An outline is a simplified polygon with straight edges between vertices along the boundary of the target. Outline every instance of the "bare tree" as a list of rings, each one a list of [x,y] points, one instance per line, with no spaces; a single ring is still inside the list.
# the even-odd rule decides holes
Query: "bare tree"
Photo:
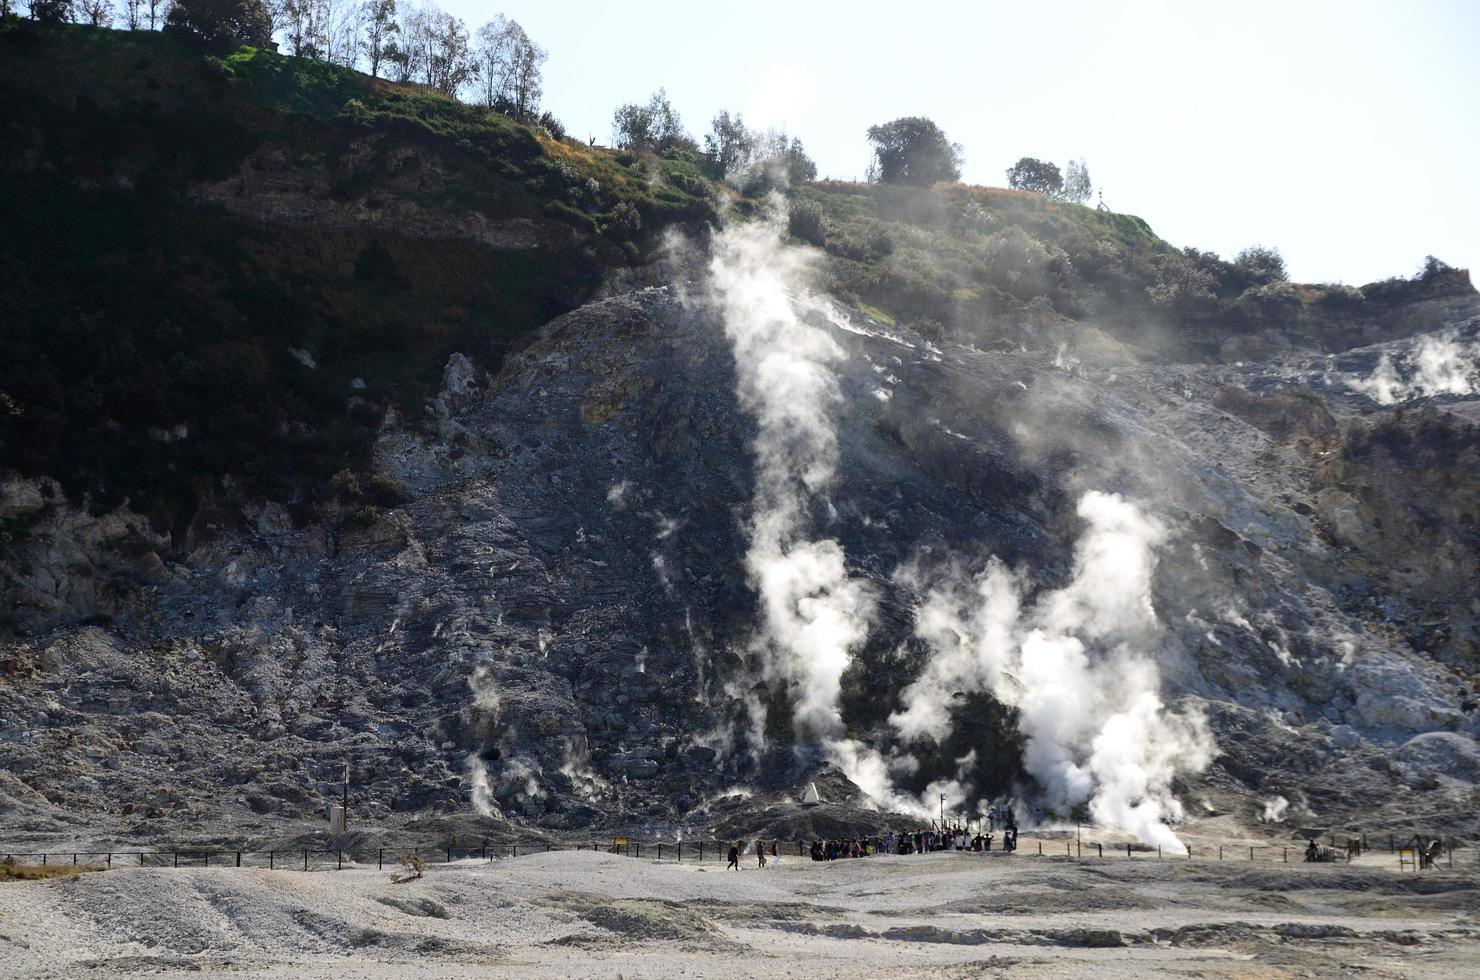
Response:
[[[282,34],[287,53],[299,57],[314,57],[314,10],[315,0],[281,0],[275,6],[274,17],[275,29]]]
[[[144,19],[143,10],[143,0],[123,0],[123,24],[126,30],[135,31],[142,29]]]
[[[460,88],[478,75],[478,66],[472,55],[468,33],[462,21],[431,4],[409,11],[401,28],[406,51],[408,78],[419,73],[427,86],[454,97]]]
[[[522,26],[500,14],[479,29],[476,54],[480,83],[480,91],[484,104],[504,111],[518,118],[527,119],[537,114],[542,90],[541,67],[548,57],[548,53],[529,38]]]
[[[161,28],[166,21],[170,10],[173,5],[173,0],[147,0],[148,10],[148,29],[152,31]]]
[[[366,0],[361,9],[363,27],[362,36],[362,46],[369,63],[370,72],[373,77],[378,77],[382,66],[396,50],[400,29],[397,19],[396,0]]]
[[[328,62],[346,67],[353,67],[359,57],[362,20],[361,7],[353,0],[321,0],[320,12],[321,57]]]
[[[78,8],[84,21],[92,27],[110,27],[114,16],[111,0],[80,0]]]

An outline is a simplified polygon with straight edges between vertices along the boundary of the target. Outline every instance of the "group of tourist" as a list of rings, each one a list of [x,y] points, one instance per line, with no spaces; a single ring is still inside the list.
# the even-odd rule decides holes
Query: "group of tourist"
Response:
[[[943,851],[986,853],[992,850],[996,835],[990,832],[971,832],[965,827],[951,827],[944,831],[931,829],[897,832],[891,831],[881,837],[867,837],[836,840],[820,839],[814,841],[811,848],[811,858],[815,861],[822,861],[870,856],[875,854],[906,855]],[[1017,846],[1017,827],[1012,825],[1002,831],[999,849],[1004,852],[1013,852]]]
[[[1015,814],[1010,807],[993,805],[984,816],[985,830],[978,828],[974,833],[969,827],[957,824],[947,825],[944,830],[935,828],[888,832],[884,835],[841,838],[817,838],[811,845],[810,854],[812,861],[830,861],[839,859],[864,857],[878,854],[907,855],[943,851],[969,852],[982,854],[992,851],[995,841],[1000,852],[1011,853],[1017,849],[1018,828]],[[758,838],[752,845],[738,840],[730,843],[727,869],[740,870],[740,857],[748,851],[756,855],[758,867],[762,869],[779,858],[777,841],[767,842]],[[1043,824],[1043,812],[1040,807],[1030,814],[1037,827]],[[999,824],[1001,829],[1000,842],[998,838]]]

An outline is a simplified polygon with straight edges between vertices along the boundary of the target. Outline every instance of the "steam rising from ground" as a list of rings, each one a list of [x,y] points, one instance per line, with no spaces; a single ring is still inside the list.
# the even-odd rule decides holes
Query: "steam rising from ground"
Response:
[[[501,704],[496,685],[488,668],[480,664],[469,678],[469,686],[473,693],[473,710],[478,713],[483,724],[491,728],[497,724]],[[469,752],[464,763],[470,782],[474,809],[482,816],[500,816],[498,804],[483,761],[478,752]]]
[[[1117,495],[1089,491],[1081,498],[1077,512],[1089,525],[1077,545],[1073,581],[1027,605],[1025,580],[995,559],[976,577],[953,571],[928,587],[917,614],[916,632],[932,651],[925,670],[904,692],[905,709],[890,719],[905,739],[942,738],[951,730],[950,702],[955,692],[986,692],[1019,711],[1019,727],[1026,738],[1024,765],[1043,790],[1043,804],[1062,816],[1086,802],[1093,820],[1133,830],[1142,840],[1180,852],[1182,847],[1165,822],[1181,820],[1183,809],[1170,788],[1176,773],[1200,770],[1210,761],[1212,742],[1203,717],[1166,712],[1158,695],[1159,673],[1147,650],[1158,630],[1149,595],[1163,526]]]
[[[1170,784],[1176,773],[1206,766],[1212,745],[1202,718],[1164,711],[1155,662],[1144,652],[1158,631],[1149,596],[1162,527],[1119,496],[1092,492],[1081,498],[1079,513],[1089,526],[1077,549],[1074,580],[1028,607],[1025,580],[995,561],[978,577],[955,573],[927,586],[916,630],[933,651],[926,670],[904,693],[906,708],[891,719],[904,741],[943,737],[952,724],[950,705],[956,692],[983,691],[1019,709],[1028,771],[1044,789],[1043,803],[1061,814],[1086,802],[1095,820],[1131,829],[1146,841],[1180,852],[1181,846],[1164,822],[1182,816]],[[747,572],[761,600],[762,626],[755,640],[767,682],[785,682],[792,698],[797,734],[814,740],[871,798],[891,808],[925,814],[940,792],[961,801],[974,757],[958,760],[956,777],[936,780],[919,799],[896,791],[897,777],[919,766],[909,754],[887,755],[847,738],[839,704],[842,675],[872,624],[876,603],[867,583],[849,574],[842,545],[813,531],[840,458],[834,418],[842,397],[832,367],[845,354],[818,320],[841,321],[842,315],[806,288],[814,253],[784,245],[780,207],[774,204],[772,219],[731,226],[715,236],[709,271],[713,297],[734,350],[741,405],[757,419],[755,500],[748,532]],[[753,742],[762,745],[766,708],[749,696]]]
[[[741,405],[756,418],[759,430],[753,448],[756,459],[756,494],[748,535],[747,572],[762,601],[763,628],[759,643],[767,679],[784,679],[792,689],[798,732],[824,742],[840,737],[844,729],[838,706],[841,678],[855,647],[866,637],[874,600],[864,583],[849,576],[840,543],[810,536],[811,512],[834,479],[839,454],[832,415],[842,398],[830,365],[845,355],[825,329],[807,323],[804,314],[826,315],[826,303],[805,288],[814,253],[782,246],[782,208],[774,201],[771,219],[730,226],[716,237],[709,270],[711,283],[735,356]]]
[[[1480,392],[1480,341],[1464,341],[1454,332],[1424,337],[1412,351],[1401,355],[1396,362],[1390,353],[1384,352],[1372,374],[1366,378],[1352,378],[1347,381],[1348,387],[1384,405],[1439,395],[1468,395]]]

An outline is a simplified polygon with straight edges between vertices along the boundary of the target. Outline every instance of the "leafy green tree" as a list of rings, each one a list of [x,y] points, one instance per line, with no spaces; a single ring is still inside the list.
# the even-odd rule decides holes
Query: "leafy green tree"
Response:
[[[1238,253],[1234,260],[1235,267],[1247,274],[1254,283],[1261,284],[1287,281],[1288,277],[1284,261],[1280,252],[1275,248],[1257,245],[1246,248]]]
[[[620,148],[664,153],[677,148],[692,148],[695,144],[683,128],[681,120],[669,101],[665,90],[660,88],[645,105],[627,104],[620,106],[613,114],[614,144]]]
[[[30,16],[36,21],[44,23],[58,23],[71,21],[73,17],[73,0],[30,0],[29,5]]]
[[[1069,161],[1065,169],[1062,196],[1066,200],[1082,204],[1091,198],[1093,188],[1087,165],[1083,159]]]
[[[165,21],[169,29],[193,35],[210,44],[225,45],[239,43],[262,47],[271,43],[272,21],[270,13],[264,0],[175,0]]]
[[[796,137],[787,138],[785,134],[772,131],[765,138],[766,154],[763,162],[769,171],[780,176],[789,186],[814,180],[817,176],[817,166],[806,152],[800,139]]]
[[[755,134],[745,126],[742,115],[737,113],[732,116],[728,111],[721,111],[712,119],[711,132],[703,137],[704,155],[712,176],[721,179],[748,166],[755,151],[757,139]]]
[[[951,143],[943,132],[933,121],[923,117],[903,117],[890,122],[870,127],[866,136],[873,145],[874,154],[871,172],[879,182],[923,186],[929,186],[939,181],[959,181],[962,161],[960,145]]]
[[[1036,192],[1050,197],[1057,196],[1063,191],[1064,181],[1058,167],[1053,163],[1023,156],[1006,173],[1010,188]]]

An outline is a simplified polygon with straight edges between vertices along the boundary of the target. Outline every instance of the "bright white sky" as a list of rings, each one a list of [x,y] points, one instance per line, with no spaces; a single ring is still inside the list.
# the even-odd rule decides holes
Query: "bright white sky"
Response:
[[[826,177],[860,178],[870,158],[864,132],[870,125],[904,115],[928,115],[965,149],[964,180],[1001,187],[1006,168],[1024,154],[1063,163],[1082,155],[1109,208],[1139,215],[1167,240],[1231,255],[1251,243],[1279,247],[1295,280],[1357,283],[1415,272],[1427,253],[1480,273],[1480,0],[1137,2],[1062,0],[1053,4],[768,0],[722,4],[657,0],[633,4],[579,0],[445,0],[442,6],[475,28],[501,10],[551,53],[545,68],[545,103],[575,136],[609,143],[612,109],[664,86],[691,133],[700,138],[717,109],[742,110],[751,126],[780,126],[800,137]]]

